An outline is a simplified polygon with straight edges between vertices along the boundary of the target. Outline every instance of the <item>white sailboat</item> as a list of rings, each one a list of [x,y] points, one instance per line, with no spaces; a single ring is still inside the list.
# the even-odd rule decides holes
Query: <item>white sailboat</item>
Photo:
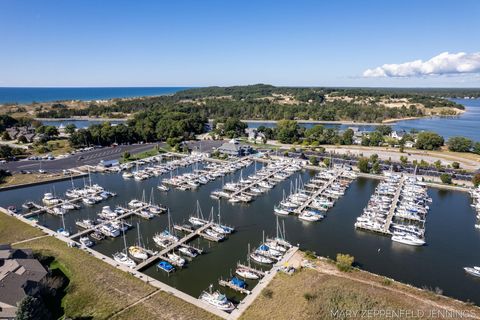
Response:
[[[127,251],[126,241],[125,234],[125,233],[122,229],[124,245],[124,250],[120,252],[118,252],[114,254],[113,255],[114,260],[121,264],[122,264],[130,268],[134,268],[136,266],[136,262],[128,256]],[[123,226],[123,221],[122,224]]]

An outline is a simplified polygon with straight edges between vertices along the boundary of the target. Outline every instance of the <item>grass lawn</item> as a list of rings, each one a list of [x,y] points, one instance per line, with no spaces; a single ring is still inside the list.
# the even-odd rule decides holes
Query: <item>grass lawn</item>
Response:
[[[62,306],[65,312],[65,317],[76,318],[109,319],[116,313],[154,292],[156,288],[148,285],[136,278],[105,263],[93,257],[86,252],[76,248],[69,248],[67,244],[53,237],[48,236],[16,245],[21,248],[29,248],[47,257],[55,257],[52,268],[59,268],[69,279],[69,284],[66,290],[66,294],[62,301]],[[118,315],[116,319],[215,319],[213,315],[165,292],[158,292],[153,296]],[[45,235],[41,231],[5,214],[0,213],[0,243],[10,243]]]
[[[55,180],[65,177],[62,173],[52,173],[44,174],[36,173],[24,174],[18,173],[11,176],[4,177],[4,182],[0,183],[0,187],[4,187],[16,185],[20,185],[46,181]]]
[[[127,159],[123,158],[123,155],[120,161],[121,163],[125,163],[128,162],[142,159],[158,155],[162,151],[163,153],[163,150],[159,151],[160,150],[155,147],[150,150],[134,154],[131,154],[129,158]]]
[[[427,291],[420,291],[395,282],[386,281],[383,277],[377,276],[361,271],[356,271],[342,274],[352,278],[346,278],[332,274],[328,274],[309,269],[305,269],[289,276],[282,273],[278,274],[241,317],[241,319],[277,319],[281,320],[310,319],[356,319],[362,317],[334,314],[336,310],[343,311],[348,310],[359,313],[363,310],[389,310],[396,313],[400,310],[408,310],[412,312],[423,312],[427,316],[431,310],[438,311],[444,308],[451,308],[459,312],[468,310],[469,314],[474,314],[480,318],[480,309],[448,298],[436,295]],[[392,317],[387,315],[370,316],[373,319],[387,319]],[[434,320],[440,317],[429,317]]]
[[[0,213],[0,244],[12,243],[40,236],[44,234],[41,230],[34,228],[22,222],[15,218],[3,213]]]

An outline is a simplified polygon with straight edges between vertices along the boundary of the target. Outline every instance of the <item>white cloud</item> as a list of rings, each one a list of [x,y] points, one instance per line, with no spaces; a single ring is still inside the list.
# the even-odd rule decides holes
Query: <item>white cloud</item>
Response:
[[[413,77],[435,75],[455,74],[476,73],[480,73],[480,52],[470,54],[462,52],[456,53],[444,52],[426,61],[416,60],[399,64],[386,64],[372,69],[368,69],[363,72],[363,77]]]

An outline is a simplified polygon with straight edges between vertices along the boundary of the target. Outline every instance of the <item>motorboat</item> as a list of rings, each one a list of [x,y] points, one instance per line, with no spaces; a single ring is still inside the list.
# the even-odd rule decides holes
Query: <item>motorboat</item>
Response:
[[[215,307],[216,308],[226,312],[230,312],[234,310],[235,308],[234,304],[227,299],[226,296],[217,291],[210,293],[205,291],[200,295],[199,299]]]
[[[395,234],[391,237],[392,241],[398,242],[404,244],[415,246],[423,246],[426,242],[422,239],[410,234],[394,233]]]
[[[199,254],[194,249],[187,247],[181,247],[177,250],[181,253],[189,257],[193,258],[197,256]]]
[[[476,267],[464,267],[464,270],[469,274],[476,277],[480,277],[480,267],[474,266]]]
[[[128,206],[131,208],[137,209],[135,208],[140,208],[144,206],[146,206],[144,205],[146,204],[141,201],[134,199],[132,200],[128,203]]]
[[[174,266],[169,263],[165,261],[160,261],[157,265],[157,267],[168,273],[169,273],[175,270]]]
[[[94,242],[87,237],[89,236],[84,236],[86,237],[80,237],[79,241],[83,246],[88,247],[92,247],[94,244]]]
[[[46,205],[51,205],[58,204],[60,201],[60,199],[56,197],[51,193],[45,193],[43,198],[42,199],[43,203],[48,204]]]
[[[134,174],[130,172],[124,172],[122,175],[123,178],[126,179],[130,179],[134,177]]]
[[[130,268],[134,268],[136,266],[136,262],[127,255],[126,253],[122,252],[118,252],[112,255],[115,261]]]
[[[157,189],[164,192],[168,192],[170,189],[166,186],[162,184],[161,184],[157,186]]]
[[[63,228],[58,228],[57,231],[57,233],[65,237],[69,237],[70,236],[70,232],[67,230]]]

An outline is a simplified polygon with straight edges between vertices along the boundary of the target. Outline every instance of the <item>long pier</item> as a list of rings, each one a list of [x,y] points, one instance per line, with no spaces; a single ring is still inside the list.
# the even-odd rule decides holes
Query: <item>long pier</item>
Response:
[[[213,222],[209,222],[192,232],[185,236],[181,239],[165,248],[155,255],[154,255],[150,257],[146,260],[136,266],[135,269],[136,271],[143,269],[156,261],[160,259],[169,252],[189,241],[195,237],[200,236],[202,232],[212,226]]]
[[[91,233],[93,232],[103,225],[104,225],[112,221],[118,221],[127,218],[132,215],[138,215],[138,211],[139,212],[147,207],[148,207],[148,205],[135,209],[125,209],[128,211],[125,213],[115,218],[116,219],[107,220],[92,227],[79,232],[70,236],[69,238],[73,240],[75,239]]]
[[[288,165],[286,165],[264,176],[260,179],[256,180],[255,181],[248,184],[240,189],[236,191],[231,194],[230,195],[231,198],[243,193],[247,190],[254,186],[260,182],[264,181],[270,178],[276,174],[284,170],[287,166]]]
[[[294,214],[299,214],[312,203],[312,201],[325,191],[325,190],[343,174],[344,170],[343,169],[338,171],[334,177],[330,179],[327,183],[322,186],[310,196],[308,200],[306,201],[300,206],[294,210]]]
[[[386,222],[383,228],[384,233],[389,233],[390,228],[394,214],[398,204],[398,202],[402,189],[405,179],[406,178],[402,175],[400,179],[399,184],[396,191],[388,214],[386,220]]]

